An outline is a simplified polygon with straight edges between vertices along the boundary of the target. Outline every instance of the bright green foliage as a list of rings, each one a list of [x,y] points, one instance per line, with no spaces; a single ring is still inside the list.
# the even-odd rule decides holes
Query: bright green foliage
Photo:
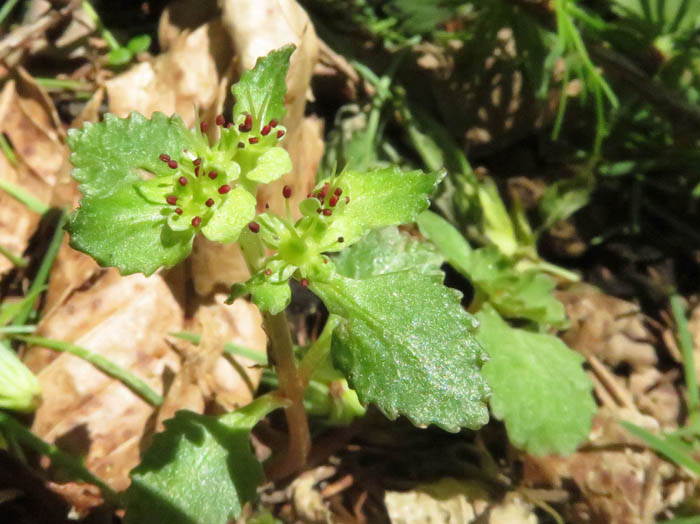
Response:
[[[374,403],[391,419],[403,414],[416,424],[435,424],[449,431],[455,431],[462,427],[477,428],[486,423],[488,416],[485,404],[489,389],[478,371],[487,357],[474,338],[475,321],[461,306],[458,293],[436,282],[433,277],[410,271],[402,271],[360,280],[349,279],[336,274],[326,282],[311,282],[311,289],[320,297],[331,312],[344,318],[334,333],[332,352],[336,366],[343,372],[363,403]]]
[[[278,251],[269,261],[267,265],[246,283],[233,285],[231,299],[250,293],[255,303],[267,312],[278,312],[288,305],[290,298],[287,282],[294,274],[298,279],[306,278],[312,281],[325,281],[334,270],[323,253],[340,251],[358,241],[369,231],[375,228],[410,222],[429,206],[428,197],[442,177],[437,173],[425,174],[419,171],[404,172],[396,168],[386,168],[363,173],[349,171],[321,182],[312,192],[312,196],[299,203],[304,216],[294,224],[283,218],[267,213],[259,214],[255,220],[260,226],[259,235],[267,246]]]
[[[501,315],[511,318],[525,318],[541,324],[560,326],[566,323],[565,307],[551,295],[556,285],[551,278],[535,270],[520,270],[494,246],[472,250],[467,241],[451,224],[432,212],[425,212],[417,219],[422,234],[432,241],[453,267],[470,279],[477,291],[477,300],[486,300],[492,304]]]
[[[286,93],[286,85],[285,80],[290,58],[295,48],[290,44],[278,50],[273,51],[266,56],[259,58],[254,69],[243,73],[238,83],[232,87],[232,92],[235,98],[234,115],[234,121],[247,114],[252,114],[254,122],[265,122],[271,119],[281,120],[285,113],[284,102],[284,97]]]
[[[440,269],[443,259],[434,246],[429,243],[420,241],[406,233],[402,233],[395,227],[388,227],[372,231],[356,244],[338,254],[334,261],[337,271],[345,277],[359,279],[410,269],[426,275],[435,275],[438,281],[442,282],[443,274]]]
[[[189,254],[194,236],[200,231],[212,241],[235,242],[242,230],[255,216],[257,183],[270,183],[292,168],[289,154],[277,144],[287,132],[278,122],[284,113],[285,76],[293,47],[286,47],[260,60],[255,70],[244,73],[240,84],[232,88],[239,98],[235,108],[235,123],[216,129],[220,138],[212,144],[198,121],[195,130],[187,130],[180,118],[155,113],[151,120],[135,113],[125,120],[108,114],[101,124],[86,124],[81,130],[71,130],[69,137],[75,177],[83,194],[80,208],[71,215],[68,227],[72,246],[91,255],[102,265],[116,267],[124,274],[139,272],[150,274],[162,267],[171,267]]]
[[[219,524],[239,517],[244,503],[255,498],[257,485],[263,480],[263,472],[251,449],[249,435],[253,426],[269,412],[283,405],[273,397],[264,396],[243,408],[219,417],[206,416],[187,411],[178,411],[174,418],[165,422],[166,430],[154,437],[152,445],[144,455],[141,464],[131,472],[132,482],[125,496],[127,523],[167,522],[171,524]]]
[[[22,362],[15,353],[4,341],[0,341],[0,408],[28,412],[32,411],[37,407],[40,396],[40,386],[36,377]]]
[[[481,325],[477,334],[477,338],[491,358],[482,368],[482,373],[492,390],[490,405],[494,416],[505,421],[507,432],[512,443],[535,455],[554,453],[565,455],[573,452],[588,435],[597,407],[592,395],[592,382],[582,368],[583,357],[569,348],[558,338],[551,335],[534,333],[510,327],[492,308],[486,306],[476,315]]]
[[[322,185],[329,184],[328,195],[322,204],[328,201],[333,193],[333,187],[339,187],[344,190],[340,197],[350,199],[343,212],[333,216],[318,242],[322,246],[332,246],[338,237],[343,237],[346,246],[359,240],[368,230],[382,226],[397,225],[413,221],[419,213],[427,209],[429,202],[428,198],[444,175],[444,173],[424,173],[420,171],[405,172],[395,167],[374,170],[366,173],[346,172]],[[345,246],[337,246],[336,250]]]

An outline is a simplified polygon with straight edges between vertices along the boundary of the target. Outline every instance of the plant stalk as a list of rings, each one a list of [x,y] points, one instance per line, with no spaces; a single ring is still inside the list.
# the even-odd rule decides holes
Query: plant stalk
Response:
[[[274,315],[263,312],[263,326],[269,341],[268,349],[269,361],[274,367],[279,383],[279,394],[290,401],[290,405],[285,409],[285,413],[289,435],[288,447],[285,455],[281,460],[271,463],[266,472],[269,479],[274,480],[283,478],[298,471],[305,465],[311,446],[311,440],[308,422],[303,402],[304,382],[297,366],[290,332],[285,311]],[[246,229],[241,235],[239,242],[247,265],[252,274],[256,273],[261,267],[264,256],[264,249],[260,238]]]

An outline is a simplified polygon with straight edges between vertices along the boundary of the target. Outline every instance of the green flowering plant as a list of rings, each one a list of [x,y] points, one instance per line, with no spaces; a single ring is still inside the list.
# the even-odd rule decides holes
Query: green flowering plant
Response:
[[[441,172],[403,171],[394,165],[365,171],[348,169],[319,181],[298,207],[302,218],[292,220],[288,204],[286,214],[256,213],[258,186],[275,181],[293,168],[288,153],[280,146],[288,131],[282,124],[288,64],[294,48],[289,45],[260,59],[253,70],[245,72],[231,91],[236,99],[231,120],[219,114],[213,123],[197,120],[194,129],[188,129],[180,118],[156,113],[149,119],[135,113],[123,119],[108,114],[103,121],[68,133],[75,178],[84,197],[67,224],[72,246],[93,256],[101,265],[117,267],[123,274],[139,272],[149,275],[162,268],[170,268],[187,257],[198,233],[215,242],[238,242],[252,276],[245,282],[232,282],[230,301],[248,295],[262,312],[277,389],[254,400],[248,407],[217,417],[180,412],[145,453],[141,465],[132,472],[132,485],[124,496],[127,522],[148,522],[165,518],[170,522],[216,522],[239,517],[243,503],[255,496],[255,486],[264,475],[248,444],[248,433],[261,418],[274,409],[284,408],[289,430],[288,449],[265,465],[271,478],[282,478],[303,468],[311,443],[304,402],[307,385],[329,378],[351,387],[333,409],[345,422],[364,413],[361,405],[374,404],[389,418],[404,416],[419,426],[433,424],[446,430],[477,429],[488,421],[489,386],[480,371],[488,359],[475,333],[479,323],[460,305],[461,293],[444,286],[438,251],[401,233],[395,226],[414,222],[429,208],[429,198],[445,175]],[[291,279],[318,295],[331,314],[323,333],[311,347],[298,353],[294,348],[284,312],[291,300]],[[217,486],[215,493],[202,488],[204,478]],[[294,189],[285,185],[281,193],[288,203]]]

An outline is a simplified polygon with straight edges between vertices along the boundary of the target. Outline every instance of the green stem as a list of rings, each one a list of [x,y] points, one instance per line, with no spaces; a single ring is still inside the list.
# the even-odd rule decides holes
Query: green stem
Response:
[[[18,2],[20,0],[8,0],[2,7],[0,10],[0,24],[2,24]]]
[[[119,49],[121,46],[111,32],[106,28],[92,5],[87,0],[83,0],[82,5],[83,10],[86,14],[95,24],[100,32],[102,37],[106,42],[111,50]]]
[[[17,158],[10,144],[4,134],[0,132],[0,149],[7,158],[11,165],[15,167],[18,165]]]
[[[269,340],[269,360],[273,365],[279,380],[279,394],[291,402],[285,411],[289,434],[288,449],[283,459],[272,464],[267,470],[268,478],[273,480],[286,477],[300,470],[305,464],[311,445],[311,440],[308,421],[303,401],[304,391],[304,383],[298,369],[286,315],[284,311],[275,315],[263,311],[263,325]],[[239,240],[246,263],[252,274],[256,273],[261,267],[264,260],[264,248],[259,236],[245,229]]]
[[[24,189],[4,179],[0,178],[0,190],[4,191],[36,213],[43,214],[51,208],[39,200]]]
[[[0,412],[0,427],[4,429],[10,436],[28,446],[38,453],[48,456],[51,460],[53,464],[58,465],[74,478],[80,479],[95,485],[101,489],[104,499],[113,505],[120,505],[119,500],[119,495],[99,478],[91,473],[79,460],[64,452],[54,445],[46,442],[34,434],[12,417],[6,413]]]
[[[56,351],[67,352],[88,362],[109,376],[121,381],[127,387],[151,405],[157,406],[161,405],[163,400],[161,396],[150,388],[148,384],[137,377],[126,369],[114,363],[108,359],[87,349],[68,342],[35,336],[25,336],[19,335],[12,338],[18,339],[30,344],[45,347]]]
[[[683,357],[686,388],[686,395],[690,422],[690,426],[696,428],[700,428],[700,392],[697,379],[692,340],[680,294],[675,294],[670,297],[670,301],[672,312],[676,326],[678,340]]]
[[[0,335],[9,334],[23,334],[32,333],[36,331],[36,326],[32,325],[23,325],[21,326],[0,326]]]
[[[19,311],[12,323],[14,325],[25,325],[34,307],[35,302],[39,295],[38,290],[44,287],[51,268],[60,248],[63,238],[64,233],[63,228],[66,222],[67,217],[65,211],[60,211],[55,230],[47,251],[43,259],[37,274],[32,283],[27,294],[29,296],[34,296],[34,300],[28,300]]]
[[[234,356],[240,356],[252,360],[257,364],[263,366],[268,364],[266,356],[253,349],[241,346],[231,343],[226,343],[224,347],[224,351]],[[201,340],[201,335],[190,332],[174,332],[169,335],[194,343],[192,344],[199,344]]]
[[[8,259],[16,267],[23,268],[28,265],[28,261],[21,256],[14,253],[8,249],[0,245],[0,254]]]
[[[79,90],[88,91],[92,89],[90,85],[84,82],[66,79],[35,77],[34,80],[41,86],[48,89],[56,89],[73,90],[77,91]]]

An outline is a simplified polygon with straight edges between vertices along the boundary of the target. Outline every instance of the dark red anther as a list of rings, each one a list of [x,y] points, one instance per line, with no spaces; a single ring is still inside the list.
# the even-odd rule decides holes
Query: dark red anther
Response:
[[[349,204],[350,198],[350,197],[346,196],[345,200],[347,205],[348,202]]]
[[[261,133],[261,135],[264,136],[268,135],[270,133],[271,129],[272,128],[268,125],[266,125],[262,128]]]
[[[192,220],[192,226],[196,228],[197,227],[200,225],[202,220],[201,217],[197,216],[195,216]]]
[[[164,162],[166,163],[170,161],[170,156],[167,154],[164,153],[159,155],[159,159]]]
[[[264,273],[266,276],[270,276],[272,273],[271,268],[270,270],[269,268],[265,270]]]
[[[173,211],[178,215],[182,215],[183,214],[183,210],[181,208],[177,208]]]
[[[204,121],[200,123],[200,131],[205,134],[208,128],[208,123]]]
[[[337,203],[338,201],[338,197],[334,195],[334,196],[331,197],[329,201],[329,205],[330,207],[334,207]]]
[[[254,233],[258,233],[260,229],[260,225],[256,222],[250,222],[248,225],[250,231]]]
[[[215,202],[212,198],[209,198],[205,203],[206,206],[209,207],[213,206]]]
[[[194,175],[198,177],[199,176],[200,166],[196,166],[194,170]]]
[[[183,186],[187,185],[187,178],[183,176],[182,176],[178,178],[178,182]]]
[[[319,199],[319,200],[323,201],[324,200],[326,195],[329,188],[329,183],[325,183],[321,190],[319,191],[317,195]]]
[[[215,121],[216,125],[221,126],[223,126],[225,123],[225,119],[223,115],[221,114],[220,114],[216,116]]]
[[[248,114],[246,114],[244,123],[247,128],[252,128],[252,115]]]
[[[238,126],[239,132],[247,132],[251,130],[244,125],[245,124],[241,124]]]
[[[172,169],[176,169],[178,166],[178,162],[175,160],[170,159],[172,160],[168,161],[168,167]]]
[[[283,130],[278,130],[276,134],[276,135],[278,139],[282,138],[285,134],[285,131]]]
[[[323,215],[328,217],[332,215],[332,210],[330,209],[324,209],[323,211]]]
[[[284,198],[290,198],[292,194],[292,187],[288,185],[285,185],[283,188],[282,195],[283,193]]]
[[[166,197],[166,202],[171,205],[175,205],[177,201],[177,196],[171,195]]]
[[[339,187],[335,189],[334,194],[335,195],[339,197],[342,193],[342,188]]]
[[[343,243],[344,241],[344,237],[340,236],[337,238],[337,242],[339,243]]]
[[[198,157],[193,160],[193,165],[198,166],[200,166],[202,161],[202,159]]]
[[[321,214],[322,210],[321,208],[317,208],[316,211],[318,214]]]
[[[269,203],[266,203],[265,206],[266,211],[268,208],[269,210],[270,205],[269,207]]]
[[[249,139],[249,143],[251,144],[255,144],[259,142],[259,138],[255,137],[250,137]]]
[[[238,143],[237,147],[241,149],[243,149],[245,146],[246,145],[242,142],[238,142]]]
[[[209,178],[213,180],[217,178],[218,175],[217,171],[210,171],[208,175]]]
[[[305,288],[306,288],[309,286],[309,282],[306,278],[302,278],[300,281],[300,285]]]
[[[220,194],[224,194],[228,193],[231,189],[231,186],[226,184],[227,185],[223,185],[218,188],[218,193]]]
[[[274,128],[278,125],[278,121],[274,119],[272,119],[271,121],[270,119],[269,126],[273,128]]]

